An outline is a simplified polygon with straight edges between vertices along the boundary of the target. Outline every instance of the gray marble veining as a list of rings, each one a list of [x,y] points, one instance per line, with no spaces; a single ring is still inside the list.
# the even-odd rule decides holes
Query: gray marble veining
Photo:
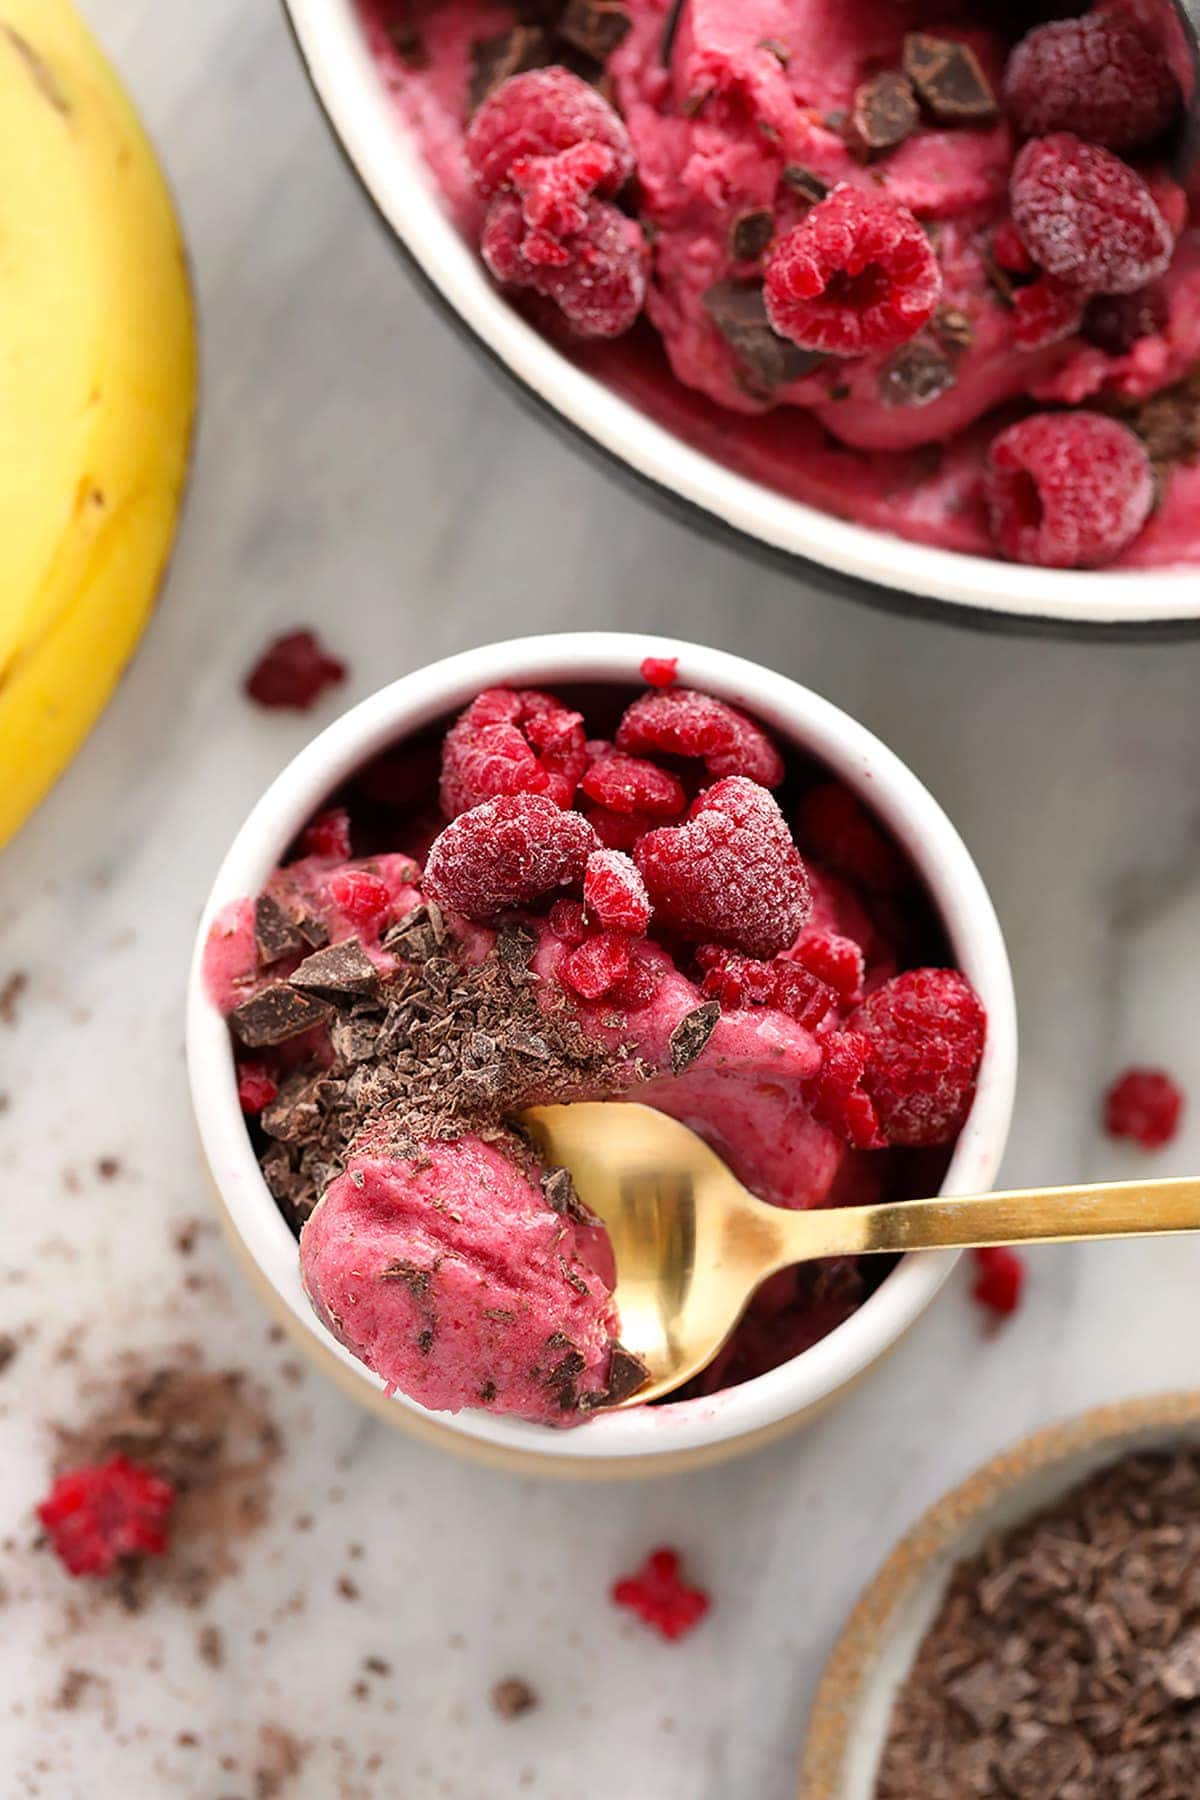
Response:
[[[554,627],[644,624],[737,649],[806,680],[877,729],[926,778],[959,823],[991,884],[1013,953],[1024,1032],[1020,1097],[1007,1174],[1015,1182],[1131,1173],[1145,1165],[1098,1134],[1096,1099],[1108,1075],[1132,1057],[1163,1061],[1200,1095],[1200,793],[1196,780],[1200,646],[1110,649],[980,638],[827,600],[693,536],[612,482],[525,415],[410,288],[324,133],[273,5],[86,0],[161,146],[185,216],[203,315],[205,396],[191,501],[166,596],[142,652],[86,752],[0,865],[0,974],[29,973],[15,1024],[0,1027],[0,1160],[6,1231],[0,1323],[23,1341],[0,1385],[0,1750],[4,1794],[236,1796],[268,1793],[283,1730],[305,1753],[280,1794],[421,1800],[788,1800],[813,1683],[842,1617],[871,1568],[920,1509],[976,1462],[1033,1425],[1109,1397],[1195,1383],[1200,1245],[1169,1243],[1039,1253],[1023,1314],[998,1340],[985,1337],[961,1276],[887,1366],[807,1434],[745,1463],[640,1488],[573,1490],[482,1473],[392,1437],[311,1376],[299,1382],[220,1243],[205,1231],[184,1273],[171,1233],[207,1206],[184,1086],[179,1002],[193,924],[217,858],[249,804],[314,723],[259,714],[241,700],[238,677],[273,630],[315,622],[351,665],[350,700],[390,674],[483,639]],[[33,1550],[29,1509],[45,1480],[49,1419],[69,1416],[126,1345],[153,1356],[184,1339],[218,1362],[260,1365],[287,1443],[269,1523],[203,1614],[226,1633],[222,1669],[196,1656],[197,1616],[162,1604],[134,1620],[109,1608],[68,1611],[60,1573]],[[607,1605],[608,1582],[658,1540],[680,1543],[716,1599],[711,1620],[683,1646],[665,1647]],[[486,1704],[490,1684],[513,1672],[539,1689],[539,1710],[506,1724]],[[1200,1166],[1200,1105],[1161,1168]],[[74,1711],[55,1706],[65,1670],[103,1673]],[[392,1665],[358,1692],[368,1655]],[[112,1154],[122,1170],[103,1182],[95,1162]]]

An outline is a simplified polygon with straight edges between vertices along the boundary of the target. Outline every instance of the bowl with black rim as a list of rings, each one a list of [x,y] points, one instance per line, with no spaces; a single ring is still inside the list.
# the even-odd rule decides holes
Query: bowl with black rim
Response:
[[[476,252],[453,224],[416,139],[405,124],[367,39],[355,0],[282,0],[311,84],[345,156],[415,277],[439,310],[514,387],[526,403],[662,505],[705,531],[786,569],[809,585],[900,613],[944,617],[991,629],[1129,640],[1200,635],[1200,579],[1195,569],[1084,571],[1035,568],[928,546],[837,518],[741,475],[684,441],[575,362],[529,324],[495,287]]]

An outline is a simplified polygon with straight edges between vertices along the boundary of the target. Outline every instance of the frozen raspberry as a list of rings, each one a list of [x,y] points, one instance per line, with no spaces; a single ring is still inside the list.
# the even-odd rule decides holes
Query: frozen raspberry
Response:
[[[1164,289],[1153,287],[1134,294],[1118,296],[1096,296],[1088,302],[1081,327],[1082,335],[1092,344],[1114,357],[1127,355],[1141,339],[1162,333],[1169,319],[1169,306]]]
[[[853,793],[839,783],[825,783],[807,791],[800,804],[797,819],[797,839],[804,851],[819,865],[872,893],[895,895],[903,892],[912,882],[908,864]]]
[[[852,1015],[849,1029],[867,1038],[870,1048],[862,1084],[874,1104],[882,1130],[889,1143],[908,1146],[933,1146],[951,1142],[964,1122],[973,1098],[985,1037],[985,1011],[969,984],[958,971],[927,968],[905,971],[874,991]]]
[[[1026,276],[1034,274],[1035,266],[1013,222],[1006,219],[997,224],[993,229],[991,236],[992,257],[999,268],[1010,274]]]
[[[1150,143],[1167,131],[1179,110],[1180,90],[1161,51],[1154,49],[1131,25],[1112,13],[1092,12],[1082,17],[1057,20],[1036,27],[1017,44],[1007,64],[1004,88],[1005,105],[1019,131],[1030,138],[1068,130],[1091,143],[1122,152]]]
[[[589,934],[585,911],[582,902],[561,898],[553,903],[548,916],[548,923],[551,933],[560,941],[572,947],[582,944]]]
[[[811,209],[801,223],[776,242],[767,259],[764,298],[769,319],[774,330],[804,348],[845,357],[890,350],[909,340],[931,317],[943,292],[941,271],[931,244],[913,213],[882,193],[841,186]]]
[[[646,289],[647,250],[640,226],[608,202],[590,198],[583,209],[583,228],[552,242],[544,231],[529,232],[520,200],[504,193],[491,203],[480,244],[482,257],[497,281],[508,287],[529,290],[552,303],[573,335],[586,338],[614,338],[629,330],[641,311]]]
[[[631,854],[645,835],[662,824],[664,820],[641,812],[622,813],[603,807],[590,807],[585,809],[585,816],[595,831],[598,839],[603,847]]]
[[[591,764],[581,782],[582,793],[605,809],[624,814],[642,814],[658,820],[678,817],[686,806],[686,795],[683,785],[675,775],[645,759],[613,751],[605,751]]]
[[[621,117],[593,86],[558,65],[519,74],[500,84],[475,112],[465,135],[465,152],[477,186],[484,198],[491,198],[508,184],[515,163],[523,159],[551,157],[580,145],[607,149],[611,158],[597,190],[606,195],[615,194],[633,172],[634,160],[629,136]]]
[[[1013,297],[1015,342],[1020,349],[1032,351],[1063,341],[1079,330],[1084,317],[1085,297],[1079,289],[1048,276],[1043,276],[1031,284],[1017,289]]]
[[[634,854],[660,925],[688,940],[711,941],[758,956],[770,956],[792,944],[810,914],[811,898],[807,873],[776,802],[764,788],[743,777],[728,777],[697,798],[685,825],[651,831],[640,842]]]
[[[862,1000],[865,966],[862,950],[854,940],[810,925],[786,954],[834,991],[840,1006],[850,1008]]]
[[[1103,1117],[1106,1131],[1115,1138],[1129,1138],[1148,1150],[1161,1149],[1173,1140],[1178,1129],[1183,1108],[1183,1094],[1168,1073],[1160,1069],[1131,1068],[1112,1084],[1104,1098]]]
[[[104,1464],[87,1465],[61,1473],[36,1511],[55,1552],[73,1576],[109,1574],[124,1558],[162,1554],[167,1549],[169,1520],[175,1496],[173,1487],[150,1470],[119,1454]]]
[[[588,856],[595,846],[595,835],[580,814],[563,810],[543,794],[515,794],[489,800],[454,819],[432,843],[425,866],[424,889],[427,896],[448,909],[480,921],[490,920],[504,909],[528,903],[563,886],[574,885],[582,880]]]
[[[305,711],[311,708],[328,687],[341,683],[347,676],[346,665],[326,652],[314,632],[302,630],[279,637],[272,642],[246,677],[244,686],[248,696],[265,708]]]
[[[1029,250],[1044,271],[1089,292],[1121,294],[1137,291],[1162,274],[1170,262],[1174,238],[1147,185],[1137,173],[1110,152],[1063,132],[1025,143],[1014,162],[1009,191],[1014,219]]]
[[[701,992],[705,998],[718,1000],[724,1010],[740,1010],[748,1007],[773,1005],[775,993],[774,963],[744,956],[716,944],[704,944],[697,949],[696,961],[703,974]]]
[[[559,980],[581,997],[590,1001],[598,1000],[610,992],[630,971],[629,941],[621,932],[606,930],[595,934],[565,956],[557,969]]]
[[[652,1552],[636,1572],[615,1582],[611,1591],[612,1600],[618,1605],[629,1608],[668,1640],[679,1639],[695,1628],[710,1609],[710,1597],[704,1590],[690,1587],[684,1582],[679,1552],[668,1548],[661,1548]]]
[[[637,754],[664,754],[703,759],[707,771],[714,777],[743,776],[766,787],[778,786],[784,775],[783,760],[766,734],[749,717],[717,698],[685,689],[669,689],[643,695],[627,709],[617,728],[616,749]],[[639,801],[643,810],[654,810]]]
[[[451,727],[444,740],[439,795],[444,816],[451,819],[488,799],[515,793],[543,793],[563,808],[570,807],[587,761],[586,742],[581,716],[563,706],[554,696],[535,690],[497,688],[483,691]]]
[[[870,1150],[886,1146],[874,1105],[862,1084],[871,1049],[870,1041],[865,1035],[852,1031],[831,1032],[821,1040],[824,1058],[819,1074],[805,1086],[805,1094],[816,1121],[857,1149]]]
[[[331,808],[317,815],[304,830],[301,839],[301,849],[305,855],[345,861],[351,853],[349,815],[343,808]]]
[[[238,1063],[236,1070],[238,1099],[242,1112],[249,1116],[257,1115],[276,1098],[278,1090],[277,1083],[263,1064],[252,1061]]]
[[[984,475],[984,491],[993,539],[1001,551],[1015,561],[1047,567],[1096,567],[1110,561],[1138,535],[1154,503],[1154,479],[1147,452],[1138,438],[1123,425],[1098,413],[1080,411],[1032,416],[1002,431],[991,443]]]
[[[348,869],[339,871],[331,878],[329,890],[331,899],[354,923],[370,929],[390,911],[391,898],[387,885],[379,876],[362,869]]]
[[[816,1031],[837,1007],[837,995],[833,988],[798,962],[779,957],[772,965],[774,973],[774,1006],[810,1031]]]
[[[664,974],[663,965],[652,957],[641,943],[635,940],[629,946],[629,970],[612,990],[610,998],[629,1012],[637,1011],[651,1003],[658,993]]]
[[[1018,1310],[1025,1276],[1025,1266],[1021,1257],[1009,1247],[980,1247],[973,1252],[977,1273],[971,1293],[975,1301],[998,1315],[1008,1316]]]
[[[588,859],[584,880],[584,903],[589,918],[593,918],[604,928],[628,933],[635,936],[644,934],[651,918],[651,906],[643,880],[634,862],[625,854],[607,849],[592,851]]]
[[[676,682],[678,671],[678,658],[645,657],[640,665],[640,672],[643,679],[649,686],[656,688],[664,688],[672,686]]]
[[[588,228],[587,200],[604,184],[614,165],[614,154],[603,145],[582,143],[556,155],[519,158],[510,169],[510,183],[522,200],[521,212],[527,229],[522,242],[522,254],[528,261],[561,268],[568,265],[572,257],[566,241]]]

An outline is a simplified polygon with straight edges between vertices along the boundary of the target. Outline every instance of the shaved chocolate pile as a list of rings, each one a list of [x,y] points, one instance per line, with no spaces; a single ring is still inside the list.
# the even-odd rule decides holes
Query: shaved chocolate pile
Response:
[[[401,961],[396,974],[384,981],[355,940],[310,955],[287,981],[272,984],[234,1010],[230,1022],[246,1043],[281,1040],[245,1036],[277,1021],[287,993],[309,1004],[316,994],[328,1025],[334,1061],[318,1053],[291,1074],[260,1118],[267,1141],[260,1158],[266,1182],[294,1225],[302,1224],[353,1148],[413,1156],[423,1141],[455,1139],[467,1131],[512,1142],[511,1118],[528,1105],[581,1096],[618,1086],[638,1079],[637,1064],[614,1057],[578,1030],[564,1001],[553,1011],[538,1003],[528,965],[534,941],[518,927],[503,928],[485,960],[471,964],[434,904],[419,906],[389,932],[383,946]],[[563,1193],[562,1210],[571,1210],[570,1197]]]
[[[945,1598],[897,1701],[875,1791],[877,1800],[965,1800],[973,1796],[1012,1796],[1014,1800],[1194,1800],[1200,1789],[1200,1449],[1133,1456],[1102,1471],[1033,1520],[996,1539],[953,1573]]]

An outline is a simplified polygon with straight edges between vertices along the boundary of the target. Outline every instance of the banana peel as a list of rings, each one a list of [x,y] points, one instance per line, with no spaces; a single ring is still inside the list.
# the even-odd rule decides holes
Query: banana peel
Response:
[[[196,353],[190,288],[180,230],[152,148],[99,48],[66,0],[0,0],[0,380],[0,848],[12,837],[64,768],[106,704],[149,619],[171,546],[186,474],[196,386]]]

